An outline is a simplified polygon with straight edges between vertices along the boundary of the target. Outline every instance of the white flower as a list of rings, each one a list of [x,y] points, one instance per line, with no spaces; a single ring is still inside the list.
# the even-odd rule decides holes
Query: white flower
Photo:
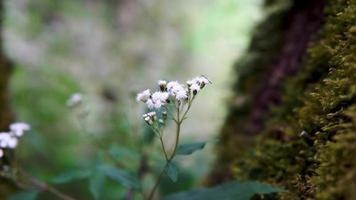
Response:
[[[11,133],[0,133],[0,148],[10,148],[12,149],[16,147],[18,142],[18,139],[15,137],[13,137],[9,134]]]
[[[167,85],[167,81],[163,80],[159,80],[158,83],[159,86],[166,86]]]
[[[155,102],[154,103],[154,108],[158,109],[162,107],[164,104],[165,106],[165,103],[161,101],[157,101]]]
[[[176,99],[179,101],[187,100],[188,96],[187,91],[183,89],[178,91],[177,91],[176,95]]]
[[[167,84],[167,88],[168,92],[169,92],[173,95],[174,95],[179,91],[184,90],[184,86],[178,82],[176,81],[172,81]]]
[[[204,76],[200,76],[199,78],[198,76],[198,81],[202,84],[207,84],[211,83],[209,79],[208,79]]]
[[[193,80],[189,80],[186,82],[188,86],[190,86],[195,83]]]
[[[175,96],[176,99],[180,101],[182,100],[186,100],[188,97],[187,91],[186,90],[183,85],[182,85],[176,81],[172,81],[167,84],[167,89],[169,93],[173,96]]]
[[[179,82],[175,81],[171,81],[167,83],[167,90],[170,92],[176,88],[180,86]]]
[[[167,101],[169,97],[169,93],[167,92],[156,92],[152,94],[152,98],[153,102],[161,101],[163,103]]]
[[[156,112],[151,112],[147,113],[147,116],[153,117],[156,116]]]
[[[83,100],[83,98],[82,94],[78,93],[75,93],[71,95],[67,102],[67,104],[69,107],[73,107],[77,106],[81,104]]]
[[[12,149],[16,148],[18,141],[18,139],[14,137],[10,137],[10,139],[8,141],[7,147]]]
[[[17,137],[21,137],[25,132],[30,130],[31,128],[29,124],[21,122],[16,122],[18,123],[14,123],[10,125],[10,128],[11,134]]]
[[[1,159],[4,155],[4,153],[2,149],[0,149],[0,157]]]
[[[156,112],[152,111],[154,112],[148,112],[150,113],[143,114],[143,117],[144,119],[148,117],[150,118],[151,117],[155,117],[156,116]]]
[[[0,148],[6,148],[7,146],[8,141],[10,136],[9,133],[2,132],[1,134],[0,132]]]
[[[193,90],[193,94],[197,94],[197,92],[199,92],[201,88],[197,83],[194,83],[189,87],[192,92]]]
[[[149,109],[154,109],[154,108],[158,109],[164,105],[165,105],[169,97],[169,93],[167,92],[156,92],[152,94],[151,98],[147,99],[146,104],[147,105]]]
[[[200,77],[196,77],[191,80],[187,81],[188,86],[189,85],[197,84],[201,87],[199,88],[202,88],[207,84],[211,83],[210,80],[209,80],[204,76],[198,76]]]
[[[153,99],[148,99],[146,102],[146,104],[149,109],[153,109],[155,106],[153,101],[151,100]]]
[[[159,80],[158,83],[159,86],[161,91],[166,91],[167,81],[163,80]]]
[[[146,90],[145,90],[137,94],[136,100],[139,101],[145,102],[150,98],[151,94],[150,90],[148,89]]]

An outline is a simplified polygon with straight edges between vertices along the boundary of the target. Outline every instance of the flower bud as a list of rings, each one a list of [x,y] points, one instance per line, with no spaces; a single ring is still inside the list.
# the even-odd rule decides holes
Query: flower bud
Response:
[[[163,119],[159,119],[158,121],[160,124],[165,125],[165,121]]]
[[[167,86],[166,88],[167,84],[167,81],[163,80],[159,80],[158,83],[159,86],[161,91],[163,92],[167,90]]]
[[[162,116],[164,120],[167,119],[168,113],[167,115],[167,111],[163,111],[162,114]]]

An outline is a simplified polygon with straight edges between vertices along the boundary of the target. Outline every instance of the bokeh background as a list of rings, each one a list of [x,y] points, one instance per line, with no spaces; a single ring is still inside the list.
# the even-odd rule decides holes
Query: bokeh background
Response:
[[[50,180],[59,174],[72,169],[82,169],[90,167],[107,152],[119,161],[135,158],[135,153],[114,151],[123,146],[134,149],[132,135],[139,138],[145,130],[140,115],[145,111],[135,100],[135,94],[142,89],[154,87],[158,79],[163,79],[184,81],[198,75],[205,75],[211,79],[213,84],[199,95],[183,128],[183,141],[207,140],[211,141],[205,150],[181,160],[183,186],[174,189],[161,190],[168,193],[188,188],[200,183],[214,159],[214,141],[226,113],[226,102],[230,94],[232,65],[246,48],[251,36],[251,30],[263,16],[261,9],[262,0],[185,0],[175,1],[153,0],[7,0],[5,6],[4,36],[5,50],[16,66],[11,82],[11,99],[17,118],[32,124],[33,131],[22,139],[17,152],[18,161],[32,174],[44,180]],[[70,95],[76,92],[83,93],[85,102],[83,108],[86,114],[67,108],[66,102]],[[103,194],[107,200],[126,193],[116,184],[109,182]],[[65,189],[75,191],[88,199],[92,198],[85,185],[76,183],[59,185]],[[159,149],[155,147],[151,154],[160,154]]]

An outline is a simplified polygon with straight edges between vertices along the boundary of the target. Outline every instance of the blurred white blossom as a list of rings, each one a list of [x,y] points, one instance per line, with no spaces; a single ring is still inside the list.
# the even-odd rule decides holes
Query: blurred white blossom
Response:
[[[191,91],[195,94],[197,94],[200,90],[201,89],[199,85],[196,83],[194,83],[189,87]]]
[[[145,90],[137,94],[136,100],[139,101],[145,102],[150,98],[151,94],[150,90],[148,89],[146,90]]]
[[[2,132],[4,133],[0,133],[0,148],[5,149],[3,148],[8,148],[12,149],[16,148],[18,141],[19,140],[15,137],[10,134],[12,133]]]
[[[31,128],[29,124],[21,122],[16,122],[18,123],[14,123],[10,125],[10,130],[13,135],[17,137],[21,137],[25,132],[30,130]]]
[[[1,132],[0,135],[0,158],[4,156],[4,152],[3,149],[13,149],[17,147],[18,142],[18,138],[19,138],[24,135],[24,133],[30,130],[31,128],[32,127],[28,124],[23,122],[14,122],[16,123],[12,123],[9,127],[10,132]]]
[[[70,107],[75,107],[81,104],[83,100],[83,98],[82,94],[78,93],[75,93],[71,95],[67,102],[67,105]]]
[[[188,99],[188,95],[187,91],[183,88],[184,89],[178,90],[175,94],[175,96],[178,101],[183,101]]]

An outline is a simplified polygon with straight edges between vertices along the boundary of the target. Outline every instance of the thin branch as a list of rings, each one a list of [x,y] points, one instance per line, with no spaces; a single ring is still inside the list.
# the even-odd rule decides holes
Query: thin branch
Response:
[[[164,145],[164,142],[161,134],[159,138],[160,140],[162,149],[166,160],[168,163],[168,155]]]
[[[157,189],[163,176],[165,170],[163,169],[160,173],[154,186],[150,193],[148,199],[146,200],[152,200],[154,196],[155,192]]]

